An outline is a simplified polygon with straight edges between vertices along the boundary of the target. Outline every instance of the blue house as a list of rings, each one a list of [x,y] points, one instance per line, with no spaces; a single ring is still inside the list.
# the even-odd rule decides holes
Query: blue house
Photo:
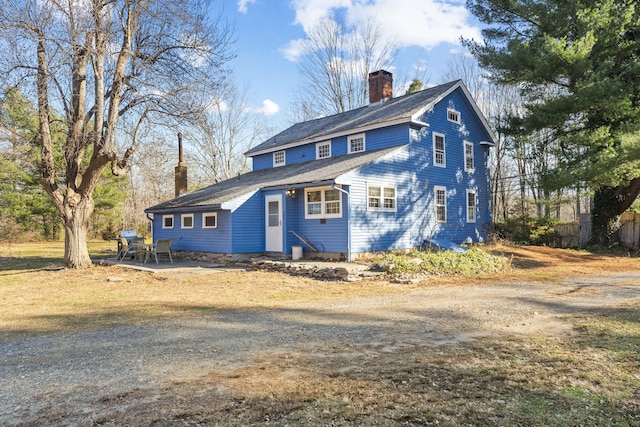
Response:
[[[253,161],[253,171],[150,207],[145,211],[152,220],[153,239],[173,238],[173,249],[229,254],[260,253],[290,254],[293,246],[302,246],[307,250],[315,249],[329,256],[352,260],[362,253],[418,247],[427,239],[444,239],[458,243],[484,241],[490,219],[490,197],[487,161],[490,147],[494,145],[495,136],[462,81],[455,81],[396,98],[391,98],[392,75],[385,70],[369,75],[370,105],[343,113],[296,124],[246,152]]]

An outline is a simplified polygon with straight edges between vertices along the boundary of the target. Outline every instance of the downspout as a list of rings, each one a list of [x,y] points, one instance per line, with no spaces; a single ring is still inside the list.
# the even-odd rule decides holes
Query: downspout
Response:
[[[347,262],[351,262],[351,205],[350,192],[347,191],[341,188],[336,186],[335,181],[332,185],[332,188],[337,190],[347,195],[348,203],[348,211],[347,216],[348,214],[347,223],[347,236],[348,240],[347,247]]]

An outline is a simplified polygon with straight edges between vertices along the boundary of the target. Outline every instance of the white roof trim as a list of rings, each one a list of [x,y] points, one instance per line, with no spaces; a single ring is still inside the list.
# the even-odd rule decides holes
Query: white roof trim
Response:
[[[475,113],[479,118],[483,126],[490,137],[494,146],[497,139],[486,118],[471,95],[463,81],[460,80],[445,92],[428,104],[413,114],[412,119],[416,121],[427,111],[455,91],[457,88],[461,88]]]

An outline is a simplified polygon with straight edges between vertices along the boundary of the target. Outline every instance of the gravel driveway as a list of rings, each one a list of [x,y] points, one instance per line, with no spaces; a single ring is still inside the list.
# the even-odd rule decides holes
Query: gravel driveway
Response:
[[[41,409],[64,404],[76,411],[90,413],[92,402],[136,389],[152,389],[170,381],[197,377],[211,371],[224,371],[241,367],[266,353],[309,352],[316,354],[326,348],[344,345],[361,352],[386,352],[402,346],[430,343],[434,345],[453,344],[476,337],[506,333],[523,334],[559,335],[571,333],[570,326],[563,321],[563,314],[598,307],[624,304],[640,300],[640,272],[573,279],[561,285],[522,284],[469,286],[437,286],[399,295],[361,298],[341,302],[297,305],[278,309],[209,310],[197,317],[114,327],[90,332],[76,332],[0,340],[0,425],[14,425],[34,419]]]

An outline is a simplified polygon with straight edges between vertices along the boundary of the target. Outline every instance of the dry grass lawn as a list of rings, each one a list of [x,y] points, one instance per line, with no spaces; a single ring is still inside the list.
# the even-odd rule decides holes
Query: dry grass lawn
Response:
[[[142,388],[103,398],[94,409],[95,414],[85,425],[305,425],[456,426],[463,425],[640,426],[640,305],[636,304],[576,314],[569,319],[576,331],[570,340],[551,337],[489,337],[449,346],[417,346],[361,359],[352,370],[337,370],[343,365],[344,351],[328,352],[321,358],[306,354],[264,356],[248,366],[227,373],[213,372],[183,382],[173,382],[152,393]],[[61,244],[25,244],[0,249],[0,342],[30,335],[90,329],[199,315],[199,309],[280,307],[308,301],[337,301],[364,296],[407,293],[429,286],[478,286],[491,282],[558,282],[568,277],[597,275],[640,270],[640,259],[624,254],[600,254],[583,251],[501,245],[485,247],[490,253],[512,257],[513,270],[497,277],[438,277],[413,285],[393,286],[383,279],[350,283],[319,281],[275,273],[234,271],[203,276],[193,275],[169,276],[109,267],[96,267],[86,270],[60,270]],[[65,424],[73,409],[51,408],[23,425]],[[113,244],[93,243],[90,249],[95,256],[107,256]]]

